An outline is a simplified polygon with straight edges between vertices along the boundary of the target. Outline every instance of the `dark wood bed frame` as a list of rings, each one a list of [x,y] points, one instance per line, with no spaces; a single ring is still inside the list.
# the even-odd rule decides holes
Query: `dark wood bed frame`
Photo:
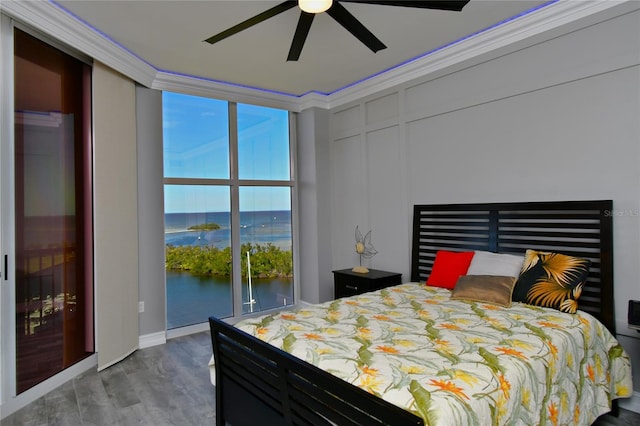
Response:
[[[588,279],[579,302],[580,309],[589,312],[597,318],[615,335],[613,282],[612,200],[584,201],[424,205],[414,205],[411,281],[424,281],[429,275],[437,250],[467,251],[476,250],[523,254],[527,248],[552,251],[589,258],[592,262]],[[216,380],[216,424],[237,426],[263,424],[267,425],[423,425],[422,419],[246,333],[212,316],[210,321]],[[612,414],[617,415],[617,401],[613,400]]]

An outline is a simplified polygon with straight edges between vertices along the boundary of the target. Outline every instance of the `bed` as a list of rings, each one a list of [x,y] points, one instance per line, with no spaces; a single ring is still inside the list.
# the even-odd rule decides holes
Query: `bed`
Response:
[[[630,360],[615,338],[613,286],[612,201],[597,201],[424,205],[414,205],[411,282],[365,294],[244,320],[234,326],[212,317],[210,321],[213,355],[210,366],[216,390],[216,423],[238,425],[263,424],[355,425],[590,424],[600,415],[616,409],[616,399],[632,395]],[[443,253],[459,258],[463,253],[475,253],[472,257],[525,258],[555,254],[589,263],[578,287],[573,287],[567,299],[554,308],[498,299],[488,301],[477,284],[499,285],[495,294],[504,297],[504,275],[485,274],[460,276],[454,289],[424,284],[441,273]],[[513,279],[509,295],[515,295],[525,274]],[[579,309],[574,313],[563,312],[577,303]]]

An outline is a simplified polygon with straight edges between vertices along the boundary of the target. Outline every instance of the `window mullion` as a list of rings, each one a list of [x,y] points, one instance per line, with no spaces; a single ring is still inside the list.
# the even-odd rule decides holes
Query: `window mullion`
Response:
[[[163,182],[166,185],[207,185],[216,186],[214,185],[222,186],[226,186],[230,185],[230,179],[221,179],[199,178],[164,178]]]
[[[285,186],[294,187],[294,181],[274,180],[273,181],[267,180],[237,180],[236,182],[238,186],[255,186],[278,187]]]
[[[169,185],[218,185],[257,186],[288,186],[292,187],[295,183],[294,180],[261,180],[221,179],[199,178],[164,178],[164,184]]]
[[[241,250],[240,227],[239,187],[238,182],[238,137],[237,114],[237,103],[230,102],[228,108],[229,129],[230,167],[231,210],[231,225],[232,261],[232,279],[233,307],[234,317],[242,316],[242,278],[241,263],[242,255]]]
[[[298,241],[299,231],[298,202],[298,185],[292,184],[291,188],[292,206],[291,210],[292,230],[292,245],[293,263],[294,277],[300,277],[300,260],[298,255],[299,239]],[[288,115],[289,121],[289,141],[290,179],[292,183],[297,182],[297,169],[296,165],[297,153],[297,128],[295,124],[296,114],[290,111]],[[293,283],[294,287],[294,304],[297,305],[300,300],[300,282],[296,278]]]

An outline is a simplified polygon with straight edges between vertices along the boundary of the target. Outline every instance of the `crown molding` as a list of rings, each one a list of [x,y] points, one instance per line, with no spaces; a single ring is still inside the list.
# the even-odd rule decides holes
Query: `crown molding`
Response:
[[[279,108],[297,112],[314,107],[329,109],[353,102],[381,91],[421,78],[434,77],[503,53],[507,48],[516,49],[586,26],[598,21],[640,9],[640,2],[632,0],[559,0],[518,18],[481,32],[404,64],[327,95],[315,92],[299,95],[274,92],[258,88],[238,85],[159,70],[50,1],[1,0],[0,10],[15,20],[69,45],[81,53],[101,62],[137,82],[151,88],[212,97]]]
[[[220,99],[242,103],[249,103],[264,106],[283,109],[295,112],[301,111],[299,98],[295,96],[286,94],[280,94],[264,90],[227,83],[214,81],[190,76],[186,76],[163,71],[157,71],[152,83],[149,87],[153,89],[164,90],[201,96],[207,96]]]
[[[70,46],[81,53],[101,62],[135,81],[147,86],[151,85],[156,72],[155,68],[103,35],[97,32],[80,20],[49,1],[36,1],[2,0],[0,4],[0,9],[15,20],[56,39]]]

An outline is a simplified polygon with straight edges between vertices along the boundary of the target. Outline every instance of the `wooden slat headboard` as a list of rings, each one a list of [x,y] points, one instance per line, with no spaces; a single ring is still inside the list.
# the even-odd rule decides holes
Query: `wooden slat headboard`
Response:
[[[437,250],[463,251],[482,250],[502,253],[523,254],[528,249],[553,251],[591,259],[590,273],[579,301],[579,308],[595,316],[615,335],[613,284],[612,200],[594,201],[532,202],[465,204],[414,205],[412,261],[411,281],[424,281],[429,276]]]

